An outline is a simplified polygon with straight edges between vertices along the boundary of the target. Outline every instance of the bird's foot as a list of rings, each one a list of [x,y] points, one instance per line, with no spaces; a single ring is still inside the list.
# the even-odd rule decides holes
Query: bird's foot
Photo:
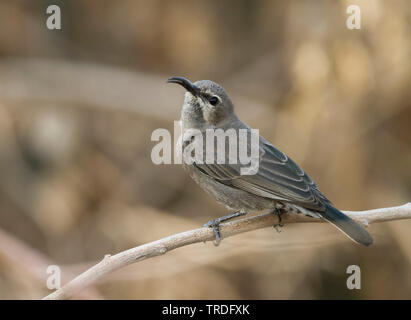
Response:
[[[202,226],[205,227],[213,228],[213,229],[215,236],[215,240],[214,245],[217,246],[220,244],[221,240],[220,228],[219,225],[223,222],[227,221],[233,218],[247,214],[246,213],[246,211],[241,210],[215,219],[209,221]]]
[[[220,244],[221,240],[220,229],[219,224],[222,222],[215,221],[219,219],[216,219],[212,220],[203,225],[203,227],[208,227],[213,228],[214,233],[215,237],[215,240],[214,245],[217,246]]]
[[[274,229],[279,233],[281,232],[281,228],[285,225],[282,222],[282,217],[281,217],[283,213],[280,208],[276,207],[273,211],[278,217],[278,223],[273,225]]]

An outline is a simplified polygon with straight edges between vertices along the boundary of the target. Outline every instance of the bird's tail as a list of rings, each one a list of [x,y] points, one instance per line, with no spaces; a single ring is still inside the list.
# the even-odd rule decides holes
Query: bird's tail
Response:
[[[332,224],[341,231],[345,234],[351,239],[356,242],[368,246],[373,243],[373,239],[367,231],[361,226],[353,220],[332,206],[327,204],[325,212],[321,212],[320,215],[326,220]]]

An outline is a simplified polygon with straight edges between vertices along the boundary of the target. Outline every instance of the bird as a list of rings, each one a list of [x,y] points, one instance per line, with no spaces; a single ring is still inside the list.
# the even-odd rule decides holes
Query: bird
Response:
[[[197,161],[190,163],[183,162],[184,168],[195,182],[218,202],[234,212],[207,222],[204,226],[213,228],[215,235],[215,246],[222,242],[219,227],[220,223],[246,214],[251,211],[261,211],[268,210],[278,215],[281,224],[281,215],[287,212],[291,212],[325,220],[338,229],[355,242],[367,246],[373,244],[373,239],[363,227],[336,208],[319,189],[315,183],[292,159],[282,152],[261,136],[258,136],[258,169],[254,174],[244,175],[240,173],[242,164],[233,164],[226,160],[225,163]],[[211,80],[200,80],[193,83],[186,78],[174,76],[166,82],[180,85],[186,89],[182,108],[180,121],[183,132],[194,129],[204,134],[209,129],[215,130],[219,129],[226,130],[233,129],[237,132],[242,129],[251,132],[251,128],[239,119],[235,112],[233,103],[223,87]],[[184,141],[182,148],[187,147],[187,141]]]

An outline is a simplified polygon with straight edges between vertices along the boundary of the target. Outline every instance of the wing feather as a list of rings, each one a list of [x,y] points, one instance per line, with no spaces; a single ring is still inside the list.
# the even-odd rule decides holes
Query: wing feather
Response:
[[[260,160],[258,172],[254,175],[240,175],[240,169],[245,165],[237,164],[229,164],[227,159],[226,164],[195,164],[203,173],[208,175],[221,183],[226,184],[262,197],[295,203],[307,208],[321,211],[325,211],[325,203],[330,203],[328,199],[321,193],[316,185],[306,173],[291,159],[264,139],[260,138]]]

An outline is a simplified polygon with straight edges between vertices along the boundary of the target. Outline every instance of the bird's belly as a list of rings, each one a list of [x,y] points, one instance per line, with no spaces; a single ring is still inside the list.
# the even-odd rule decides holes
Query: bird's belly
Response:
[[[274,208],[276,201],[271,199],[261,197],[239,189],[221,183],[206,175],[192,165],[183,164],[184,167],[194,181],[204,190],[209,194],[214,197],[216,201],[232,210],[260,211],[261,210]]]

